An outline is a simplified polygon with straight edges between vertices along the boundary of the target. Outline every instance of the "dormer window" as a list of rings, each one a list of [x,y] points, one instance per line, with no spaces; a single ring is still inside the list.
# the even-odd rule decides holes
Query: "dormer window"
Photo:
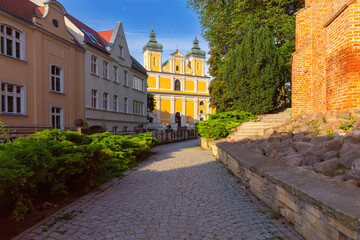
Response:
[[[124,51],[122,46],[119,46],[120,51],[120,55],[119,56],[123,58],[124,56]]]
[[[16,29],[12,27],[5,25],[0,24],[0,53],[7,56],[13,57],[18,59],[22,59],[23,58],[22,54],[23,50],[23,44],[22,33]]]

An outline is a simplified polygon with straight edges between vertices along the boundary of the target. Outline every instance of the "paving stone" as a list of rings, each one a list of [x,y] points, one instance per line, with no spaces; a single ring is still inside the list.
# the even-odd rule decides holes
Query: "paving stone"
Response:
[[[270,209],[247,191],[242,189],[238,182],[219,161],[214,160],[209,151],[202,151],[198,146],[197,140],[183,142],[159,146],[153,149],[156,154],[122,179],[114,179],[100,187],[101,191],[95,190],[63,211],[68,212],[75,211],[74,217],[69,220],[62,220],[60,226],[50,220],[48,221],[66,233],[60,236],[56,234],[56,228],[50,228],[46,235],[42,231],[42,225],[30,231],[21,239],[42,238],[49,236],[55,239],[85,239],[157,239],[261,239],[281,237],[285,239],[303,239],[295,230],[291,224],[270,219],[259,212]]]

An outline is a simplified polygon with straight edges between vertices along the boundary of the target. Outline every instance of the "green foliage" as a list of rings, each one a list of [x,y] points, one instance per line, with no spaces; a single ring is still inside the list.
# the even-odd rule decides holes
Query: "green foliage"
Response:
[[[341,129],[345,130],[346,131],[350,129],[353,125],[355,123],[355,119],[350,119],[350,121],[344,121],[340,120],[341,125],[340,128]]]
[[[235,128],[243,123],[257,118],[258,117],[248,112],[240,111],[233,111],[231,112],[226,112],[215,114],[209,116],[209,120],[197,122],[195,125],[195,127],[199,134],[203,137],[215,139],[219,139],[227,137],[231,133],[231,129]]]
[[[218,111],[225,111],[234,110],[233,101],[229,95],[231,93],[227,87],[220,70],[223,68],[226,61],[231,58],[230,52],[234,50],[236,46],[241,44],[248,30],[248,26],[252,21],[255,25],[255,28],[267,28],[271,30],[276,45],[275,54],[280,56],[279,68],[283,79],[280,93],[283,98],[285,95],[290,98],[291,65],[291,55],[295,50],[295,12],[304,6],[304,0],[245,0],[241,1],[233,0],[188,0],[188,6],[194,9],[200,19],[203,31],[202,35],[208,41],[210,50],[209,69],[210,74],[213,78],[210,85],[212,105],[216,107]],[[284,99],[280,102],[284,104]],[[291,102],[288,99],[287,103]]]
[[[153,112],[155,108],[155,99],[153,94],[149,93],[147,93],[147,111],[149,112]]]
[[[283,84],[283,75],[280,68],[281,62],[274,41],[274,36],[268,28],[262,28],[256,29],[254,24],[250,24],[242,42],[235,47],[234,51],[230,51],[229,57],[224,61],[224,66],[220,71],[222,74],[225,84],[232,99],[233,108],[250,112],[254,114],[261,114],[266,113],[279,107],[280,103],[280,89]]]
[[[15,222],[19,222],[24,219],[25,214],[29,211],[29,209],[22,201],[18,201],[15,206],[16,206],[12,213],[11,217]]]
[[[9,130],[4,123],[0,121],[0,142],[8,140],[7,139],[7,135],[9,134]]]
[[[309,126],[313,126],[314,124],[318,123],[318,122],[317,118],[316,120],[312,120],[309,125]]]
[[[13,142],[0,144],[0,199],[7,205],[8,209],[13,209],[13,215],[15,220],[21,220],[21,215],[26,212],[21,204],[22,199],[39,198],[44,193],[52,195],[66,195],[69,191],[79,189],[85,189],[98,184],[108,179],[118,175],[124,170],[134,165],[150,152],[150,147],[157,143],[157,140],[153,139],[149,133],[132,136],[113,135],[109,133],[105,133],[88,136],[80,135],[76,132],[55,130],[47,130],[24,138],[19,138]]]
[[[330,129],[332,128],[327,128],[326,133],[328,135],[330,135],[335,134],[334,130]]]
[[[281,216],[280,209],[278,208],[275,210],[272,209],[270,213],[271,217],[270,215],[271,219],[277,219],[281,218]]]

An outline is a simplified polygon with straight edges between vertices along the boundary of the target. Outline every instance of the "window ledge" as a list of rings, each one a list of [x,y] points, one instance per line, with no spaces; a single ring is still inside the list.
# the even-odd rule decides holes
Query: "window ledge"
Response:
[[[104,80],[111,81],[109,78],[105,77],[103,77]]]
[[[9,116],[14,116],[25,117],[29,116],[27,114],[17,113],[0,113],[0,115]]]
[[[125,84],[123,86],[127,88],[129,88],[129,86]]]
[[[133,88],[133,90],[134,90],[141,93],[145,93],[146,92]]]
[[[27,63],[27,61],[23,59],[14,57],[13,56],[9,56],[5,54],[1,54],[0,52],[0,56],[3,56],[11,59],[21,61],[19,62]]]
[[[121,84],[117,81],[113,81],[114,84],[120,85]]]
[[[62,95],[66,95],[66,93],[64,92],[60,92],[53,90],[49,90],[50,93],[58,94]]]
[[[100,77],[98,74],[90,72],[92,73],[89,74],[96,77]]]

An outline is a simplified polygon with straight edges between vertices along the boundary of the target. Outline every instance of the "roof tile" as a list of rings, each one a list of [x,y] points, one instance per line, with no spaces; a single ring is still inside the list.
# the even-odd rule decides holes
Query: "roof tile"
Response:
[[[39,6],[32,2],[28,0],[0,0],[0,9],[11,14],[24,20],[30,22],[34,16],[39,16],[36,10]]]

